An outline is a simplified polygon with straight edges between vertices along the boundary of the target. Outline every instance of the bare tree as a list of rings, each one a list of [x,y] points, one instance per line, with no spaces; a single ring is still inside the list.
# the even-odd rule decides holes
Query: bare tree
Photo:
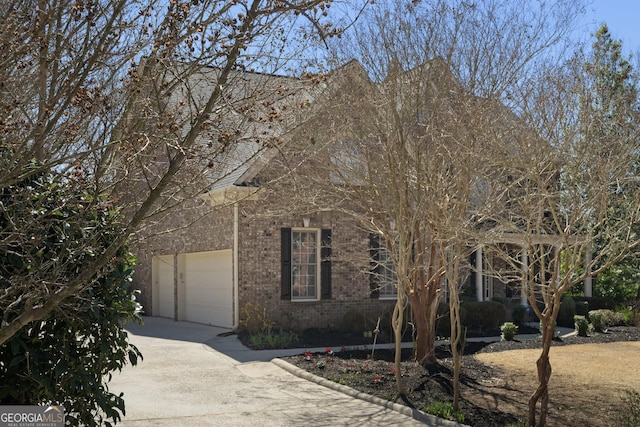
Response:
[[[410,304],[416,329],[417,361],[434,363],[435,318],[441,286],[447,270],[447,257],[439,247],[453,248],[445,234],[457,232],[447,228],[454,224],[469,226],[468,212],[472,210],[470,189],[480,185],[480,152],[484,140],[490,141],[493,123],[507,118],[504,108],[496,108],[496,100],[508,101],[515,80],[527,74],[533,61],[547,48],[565,40],[574,7],[565,2],[554,3],[549,10],[533,10],[520,3],[493,1],[481,5],[438,1],[411,2],[397,1],[370,8],[353,32],[345,34],[346,43],[338,45],[339,58],[356,58],[364,67],[350,77],[352,84],[340,86],[331,105],[317,114],[332,135],[313,134],[313,141],[330,144],[327,164],[335,166],[328,175],[335,182],[331,189],[338,196],[330,204],[315,194],[309,199],[325,206],[340,206],[340,201],[353,200],[344,211],[352,213],[364,229],[380,235],[397,269],[399,295],[394,324],[400,327],[405,297]],[[454,202],[466,207],[452,209]]]
[[[628,85],[632,76],[627,62],[621,63],[619,55],[606,49],[601,31],[593,52],[587,57],[579,56],[564,66],[548,69],[534,82],[523,86],[522,99],[528,101],[521,116],[529,130],[516,134],[510,131],[503,134],[504,152],[511,154],[497,157],[494,169],[502,175],[502,186],[497,179],[494,184],[503,190],[502,204],[486,214],[494,226],[485,237],[488,247],[509,263],[510,274],[521,282],[532,310],[540,320],[542,332],[542,352],[536,363],[539,385],[529,400],[529,425],[544,426],[548,412],[548,386],[552,371],[549,354],[562,295],[626,256],[636,254],[639,242],[636,233],[640,212],[640,195],[636,172],[639,149],[637,134],[637,90]]]
[[[150,1],[101,0],[80,3],[64,0],[26,0],[0,6],[0,14],[6,24],[0,31],[2,42],[0,104],[3,112],[0,124],[3,167],[0,171],[0,191],[11,192],[11,187],[43,172],[54,173],[55,179],[84,188],[91,196],[82,202],[88,206],[106,206],[120,211],[119,222],[123,232],[105,248],[92,247],[91,230],[86,230],[86,244],[93,248],[91,267],[70,278],[62,273],[64,269],[50,268],[45,278],[34,268],[24,275],[6,278],[0,296],[2,311],[0,345],[28,323],[45,318],[93,282],[128,238],[158,213],[203,189],[211,181],[203,180],[204,172],[218,179],[228,172],[228,157],[238,143],[237,132],[250,118],[269,121],[268,114],[277,115],[276,101],[286,96],[287,88],[242,85],[246,70],[273,74],[296,58],[295,68],[304,69],[303,58],[298,55],[302,43],[317,41],[339,32],[327,18],[331,1],[320,0],[277,2],[258,0],[236,1]],[[22,228],[11,227],[11,217],[2,231],[2,251],[6,253],[12,248],[29,246],[30,238],[38,228],[41,216],[36,210]],[[254,138],[254,152],[276,141],[268,135],[263,139]],[[257,108],[249,102],[260,89],[263,103]],[[186,163],[198,168],[183,173]],[[84,247],[84,242],[73,242],[76,247]]]

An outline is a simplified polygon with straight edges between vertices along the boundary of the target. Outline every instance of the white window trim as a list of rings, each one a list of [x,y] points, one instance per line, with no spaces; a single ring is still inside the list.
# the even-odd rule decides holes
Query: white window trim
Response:
[[[384,294],[381,290],[387,286],[387,284],[382,284],[378,291],[378,299],[385,301],[393,301],[398,299],[398,292],[397,273],[396,276],[396,283],[388,283],[388,286],[392,286],[395,292],[392,294]],[[379,253],[381,254],[384,252],[387,258],[389,257],[386,248],[379,248]],[[386,263],[380,262],[380,267],[386,268]],[[384,275],[380,275],[381,279],[385,279],[388,277]]]
[[[291,228],[291,255],[292,259],[291,280],[291,302],[310,302],[319,301],[321,298],[321,235],[321,229],[311,228]],[[294,271],[293,264],[294,250],[293,246],[295,241],[294,236],[295,232],[302,232],[309,233],[314,232],[316,235],[316,285],[315,287],[316,293],[315,297],[303,296],[294,296]]]

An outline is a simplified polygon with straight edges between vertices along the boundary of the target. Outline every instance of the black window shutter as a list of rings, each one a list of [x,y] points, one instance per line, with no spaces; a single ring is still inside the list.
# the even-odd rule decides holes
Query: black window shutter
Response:
[[[281,299],[286,300],[291,300],[291,277],[292,273],[291,254],[291,239],[292,237],[291,228],[282,228],[281,231]]]
[[[321,234],[321,259],[320,276],[321,282],[321,299],[331,299],[331,257],[332,253],[331,242],[331,229],[322,229]]]
[[[369,237],[370,243],[370,272],[369,276],[370,290],[370,294],[371,298],[379,298],[379,276],[378,278],[380,255],[379,257],[380,239],[380,235],[372,233]]]
[[[469,259],[470,267],[470,275],[469,277],[470,281],[469,286],[471,289],[475,289],[476,285],[476,278],[479,273],[476,269],[476,256],[477,252],[473,251],[470,255]]]

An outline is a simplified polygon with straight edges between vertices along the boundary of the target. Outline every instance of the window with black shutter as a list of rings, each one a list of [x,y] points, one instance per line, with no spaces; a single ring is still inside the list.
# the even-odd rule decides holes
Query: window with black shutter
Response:
[[[327,229],[291,228],[282,228],[281,233],[281,298],[296,301],[309,301],[331,298],[331,230]]]

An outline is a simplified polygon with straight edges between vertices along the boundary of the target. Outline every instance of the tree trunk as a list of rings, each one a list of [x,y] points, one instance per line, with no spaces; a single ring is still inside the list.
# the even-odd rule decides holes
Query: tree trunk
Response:
[[[451,286],[450,298],[449,302],[450,312],[451,338],[451,347],[453,362],[453,401],[454,411],[459,411],[459,403],[460,389],[459,385],[462,366],[463,345],[462,338],[462,331],[460,315],[460,307],[459,296],[456,288]]]
[[[552,371],[549,357],[549,353],[554,332],[554,322],[549,319],[543,320],[542,353],[536,363],[539,383],[538,387],[529,400],[529,417],[528,421],[530,426],[539,426],[541,427],[545,425],[548,412],[548,386]],[[536,417],[536,407],[539,400],[541,405],[540,414],[540,418],[537,425],[535,421]]]
[[[411,293],[411,307],[414,319],[416,331],[416,337],[415,360],[422,365],[429,364],[437,364],[437,359],[435,353],[435,343],[436,333],[435,328],[437,309],[437,299],[434,287],[430,285],[431,286],[418,288],[423,292],[418,291]],[[422,293],[422,298],[420,298],[420,293]]]
[[[394,332],[395,346],[395,356],[394,360],[395,376],[397,390],[400,395],[404,395],[404,388],[402,383],[401,370],[402,334],[404,311],[404,296],[399,293],[392,317],[392,327]]]

